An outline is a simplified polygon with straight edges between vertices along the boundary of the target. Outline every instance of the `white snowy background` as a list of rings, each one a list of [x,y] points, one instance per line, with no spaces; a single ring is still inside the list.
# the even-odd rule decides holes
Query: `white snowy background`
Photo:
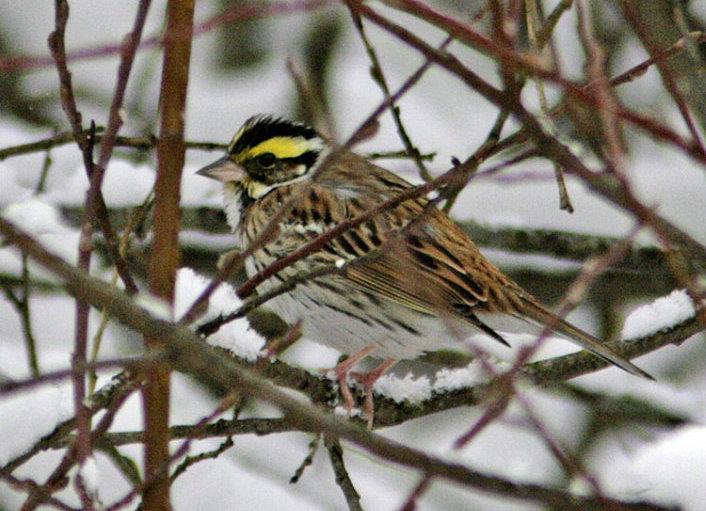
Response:
[[[704,509],[706,449],[706,357],[701,338],[641,358],[638,363],[657,378],[657,382],[642,381],[613,368],[575,380],[587,388],[618,396],[631,393],[690,419],[691,425],[669,431],[613,432],[594,446],[588,468],[609,495],[679,504],[690,510]],[[307,452],[310,435],[301,434],[235,437],[236,446],[221,457],[192,466],[173,486],[173,503],[176,510],[267,509],[339,510],[346,506],[323,448],[297,485],[287,483]],[[295,91],[284,64],[304,32],[307,15],[288,15],[266,22],[272,54],[259,68],[230,74],[214,73],[215,32],[194,38],[187,113],[187,138],[225,142],[247,117],[260,112],[288,115]],[[380,431],[383,435],[517,481],[557,485],[562,479],[562,469],[539,437],[520,424],[520,410],[512,407],[506,418],[494,424],[460,452],[452,451],[452,441],[479,418],[481,409],[458,409]],[[577,213],[570,215],[559,210],[556,187],[551,179],[507,185],[487,180],[474,182],[463,193],[455,209],[456,217],[494,224],[559,229],[624,237],[633,221],[570,178],[567,185]],[[0,161],[0,215],[26,229],[66,260],[76,262],[78,232],[57,213],[60,205],[82,203],[86,183],[79,153],[72,145],[54,149],[46,194],[33,194],[44,156],[39,153]],[[497,111],[443,71],[433,68],[401,103],[404,123],[422,151],[437,151],[432,170],[447,170],[451,156],[463,157],[483,141]],[[706,193],[703,170],[672,149],[640,139],[632,141],[627,170],[644,201],[702,242],[706,242],[703,206]],[[70,386],[65,382],[0,398],[0,463],[5,463],[73,413]],[[345,138],[381,100],[380,90],[368,76],[369,62],[355,32],[347,25],[331,73],[333,111],[338,131]],[[396,509],[420,478],[413,471],[389,465],[350,445],[345,446],[346,462],[365,509]],[[33,291],[31,306],[42,371],[68,367],[73,334],[74,301],[58,295]],[[131,26],[136,3],[110,0],[73,3],[66,44],[69,50],[121,39]],[[53,29],[53,2],[45,0],[17,3],[6,0],[0,3],[0,24],[18,54],[47,55],[46,37]],[[118,151],[109,168],[103,190],[109,206],[139,205],[150,189],[154,176],[154,160],[140,166],[120,158]],[[523,392],[554,438],[570,448],[585,425],[585,410],[568,400],[529,388]],[[480,495],[451,484],[435,482],[419,503],[419,509],[536,509],[530,505]],[[0,376],[18,379],[29,375],[20,322],[11,304],[0,298]],[[679,292],[631,315],[624,328],[626,338],[683,320],[693,311],[684,293]],[[172,424],[190,424],[209,414],[217,402],[189,379],[173,374]],[[393,89],[421,64],[420,56],[370,26],[368,31],[381,57]],[[673,117],[657,73],[653,70],[619,92],[630,105],[656,117]],[[212,153],[188,152],[181,200],[188,205],[220,204],[218,185],[192,175],[197,168],[215,158]],[[75,85],[110,97],[117,57],[70,63]],[[124,495],[131,486],[100,452],[94,474],[100,499],[107,504]],[[580,77],[583,58],[575,36],[575,16],[567,14],[556,31],[568,75]],[[146,103],[148,114],[155,114],[158,96],[160,56],[149,50],[138,55],[132,78],[148,76]],[[0,148],[51,136],[51,130],[32,128],[10,117],[0,118]],[[109,325],[101,356],[108,358],[139,352],[140,339],[118,326]],[[334,364],[338,354],[318,345],[302,343],[286,354],[288,359],[312,369]],[[219,332],[218,344],[255,354],[261,340],[241,322]],[[56,70],[48,68],[23,73],[24,86],[34,94],[56,93]],[[60,452],[44,453],[20,469],[16,475],[42,481],[61,456]],[[113,431],[140,429],[140,400],[135,394],[118,414]],[[386,114],[378,135],[359,150],[400,148],[392,122]],[[177,307],[183,309],[204,282],[190,271],[180,273]],[[429,381],[394,381],[388,378],[381,385],[390,395],[406,391],[422,396],[429,391]],[[494,65],[457,44],[452,48],[484,76],[493,77]],[[644,51],[632,40],[619,57],[618,72],[645,59]],[[20,274],[20,260],[11,247],[0,247],[0,273]],[[17,509],[24,498],[0,480],[0,509]],[[436,385],[451,386],[482,377],[471,368],[463,373],[441,375]],[[155,34],[162,26],[164,1],[155,1],[144,33]],[[86,99],[79,103],[85,118],[105,125],[107,112]],[[579,309],[569,318],[590,331],[596,328],[589,309]],[[544,357],[574,350],[568,343],[553,340],[543,352]],[[215,13],[215,2],[197,2],[196,20],[202,20]],[[144,127],[140,119],[127,118],[122,134],[139,134]],[[233,292],[223,288],[212,306],[222,302],[229,311],[235,303]],[[551,167],[544,161],[528,162],[527,169],[551,176]],[[193,442],[191,454],[216,447],[221,440]],[[141,449],[136,445],[120,449],[141,463]],[[412,164],[395,162],[389,166],[412,176]],[[252,413],[277,414],[276,410],[260,404]],[[419,30],[421,25],[397,13],[396,18]],[[109,279],[111,274],[95,264],[94,275]],[[431,41],[441,41],[444,35],[425,29]],[[32,266],[32,276],[49,278],[44,272]],[[91,325],[95,330],[100,318],[92,312]],[[671,125],[683,129],[676,116]],[[98,385],[112,373],[105,372]]]

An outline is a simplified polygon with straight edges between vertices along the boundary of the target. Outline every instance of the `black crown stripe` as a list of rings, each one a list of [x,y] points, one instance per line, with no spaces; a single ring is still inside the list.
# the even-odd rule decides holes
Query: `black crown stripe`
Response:
[[[308,140],[318,136],[315,130],[303,124],[290,121],[285,119],[264,115],[260,115],[252,117],[246,121],[243,132],[237,140],[230,150],[230,154],[238,154],[261,143],[274,137],[302,137]]]

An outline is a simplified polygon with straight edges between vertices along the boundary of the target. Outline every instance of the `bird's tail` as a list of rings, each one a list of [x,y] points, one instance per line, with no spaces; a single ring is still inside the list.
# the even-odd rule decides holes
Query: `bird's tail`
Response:
[[[555,332],[563,336],[597,356],[631,374],[653,380],[655,379],[651,375],[634,364],[627,359],[617,354],[600,340],[584,331],[565,321],[538,304],[528,300],[523,314],[528,319],[530,319],[544,326],[549,326]]]

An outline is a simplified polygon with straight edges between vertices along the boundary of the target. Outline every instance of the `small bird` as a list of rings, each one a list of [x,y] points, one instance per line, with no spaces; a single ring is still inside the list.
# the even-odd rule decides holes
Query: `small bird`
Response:
[[[333,238],[322,247],[279,272],[258,286],[258,291],[266,291],[296,275],[322,268],[337,268],[332,273],[318,276],[267,302],[269,306],[291,324],[303,319],[304,336],[350,356],[335,368],[347,406],[351,409],[353,400],[345,380],[354,365],[367,356],[384,360],[374,370],[357,378],[366,388],[366,413],[372,418],[372,385],[399,359],[409,359],[449,345],[449,341],[481,333],[505,345],[504,332],[529,332],[550,324],[553,331],[633,375],[651,378],[647,373],[609,349],[598,339],[556,316],[484,257],[463,230],[425,198],[415,198],[384,211]],[[225,212],[239,248],[245,249],[281,211],[275,236],[244,262],[249,278],[330,230],[412,187],[411,183],[347,150],[333,147],[313,129],[303,124],[260,114],[251,118],[236,132],[224,157],[198,171],[201,175],[223,182]]]

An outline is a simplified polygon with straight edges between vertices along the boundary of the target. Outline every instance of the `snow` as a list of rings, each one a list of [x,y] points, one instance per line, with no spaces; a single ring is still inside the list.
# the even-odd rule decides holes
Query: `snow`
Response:
[[[688,425],[662,435],[653,442],[643,444],[632,451],[626,458],[616,457],[615,463],[608,465],[607,470],[601,478],[605,480],[606,489],[619,496],[659,502],[670,505],[677,505],[686,511],[701,511],[706,500],[706,487],[703,483],[703,468],[706,461],[706,425]]]
[[[190,165],[186,165],[183,170],[182,174],[181,191],[181,205],[184,207],[199,207],[208,206],[222,208],[222,184],[195,174],[199,170],[200,166]]]
[[[55,233],[69,230],[68,226],[62,219],[61,214],[56,207],[39,197],[33,197],[22,201],[12,202],[2,209],[0,215],[6,220],[11,222],[17,227],[31,233],[35,236],[48,233]]]
[[[49,384],[38,388],[25,391],[19,391],[8,396],[1,396],[0,405],[0,437],[0,465],[3,465],[26,451],[40,439],[51,432],[61,422],[73,416],[72,390],[70,384]]]
[[[193,247],[216,252],[226,252],[234,247],[235,237],[231,234],[220,234],[220,235],[204,233],[203,231],[190,230],[184,229],[179,234],[179,242],[182,247]]]
[[[115,157],[109,164],[104,175],[102,190],[106,203],[110,207],[120,207],[135,206],[143,203],[151,190],[155,179],[154,165],[138,165]],[[65,184],[49,193],[53,200],[60,204],[70,206],[81,206],[85,203],[86,193],[89,187],[89,182],[83,166],[76,167]]]
[[[416,377],[410,373],[401,378],[392,374],[384,375],[375,382],[374,387],[375,391],[393,400],[397,403],[407,402],[411,404],[419,404],[431,398],[432,392],[432,387],[429,379],[425,376]]]
[[[0,162],[0,176],[2,176],[2,186],[0,186],[0,206],[28,196],[32,193],[30,190],[21,186],[16,180],[14,169],[4,162]]]
[[[629,314],[624,323],[622,331],[622,338],[628,340],[641,338],[651,335],[660,331],[669,329],[695,316],[695,310],[693,302],[685,290],[676,290],[666,296],[658,298],[651,303],[639,307]]]
[[[251,328],[245,318],[241,318],[223,325],[216,333],[208,337],[209,344],[225,348],[229,350],[238,356],[252,362],[256,360],[265,344],[265,340]],[[181,268],[177,274],[175,293],[175,315],[178,319],[187,311],[190,306],[208,285],[211,280],[197,274],[191,268]],[[237,309],[243,303],[230,285],[222,283],[211,296],[208,308],[205,314],[199,318],[195,325],[204,323],[215,318],[220,314],[227,314]]]
[[[345,406],[339,405],[333,409],[333,414],[338,417],[347,417],[354,418],[363,416],[363,411],[359,408],[352,408],[349,412]]]
[[[461,368],[444,368],[436,373],[433,388],[434,392],[439,393],[445,393],[470,387],[488,381],[488,375],[481,363],[477,361],[473,361],[465,367]]]
[[[71,264],[75,264],[77,259],[79,231],[69,225],[61,219],[61,215],[57,208],[48,201],[46,196],[36,196],[7,204],[0,212],[1,217],[11,222],[17,227],[31,235],[53,253]],[[22,270],[20,253],[13,247],[0,245],[0,274],[19,276]],[[39,278],[54,282],[56,277],[30,261],[30,271],[35,279]]]

